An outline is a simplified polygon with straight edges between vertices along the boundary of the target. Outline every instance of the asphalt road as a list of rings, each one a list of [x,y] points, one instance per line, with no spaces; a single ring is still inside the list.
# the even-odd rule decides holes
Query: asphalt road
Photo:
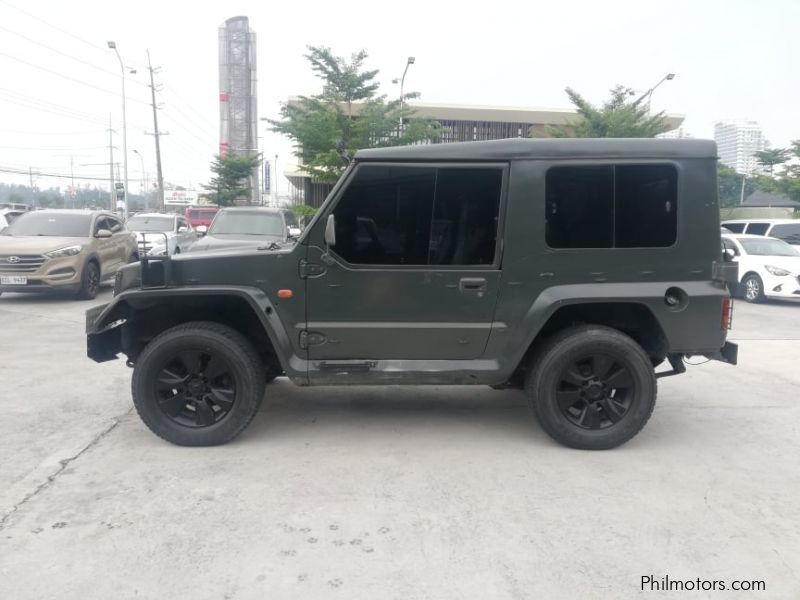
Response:
[[[120,361],[98,365],[85,358],[83,311],[94,303],[5,293],[0,302],[0,599],[192,598],[201,599],[365,598],[436,599],[708,597],[800,598],[800,303],[736,304],[732,337],[740,341],[740,366],[709,363],[689,368],[686,375],[660,380],[659,405],[646,429],[626,446],[610,452],[579,452],[557,446],[533,423],[521,392],[473,388],[296,388],[283,378],[270,385],[260,416],[236,442],[220,448],[193,449],[171,446],[150,433],[130,408],[130,370]],[[642,576],[679,580],[763,580],[766,592],[641,593]]]

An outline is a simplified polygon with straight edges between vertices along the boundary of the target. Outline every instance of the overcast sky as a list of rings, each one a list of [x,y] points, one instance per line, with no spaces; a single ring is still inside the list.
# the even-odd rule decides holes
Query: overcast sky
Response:
[[[420,92],[422,102],[535,107],[570,107],[563,90],[569,85],[599,104],[617,82],[644,92],[670,71],[677,75],[653,94],[652,109],[687,115],[683,128],[696,137],[712,137],[715,120],[743,118],[759,121],[772,145],[781,147],[800,137],[800,43],[800,0],[628,1],[517,2],[351,1],[252,2],[74,1],[0,0],[0,167],[69,175],[71,158],[76,177],[107,177],[109,113],[115,130],[115,161],[120,159],[122,144],[120,67],[106,40],[115,40],[126,64],[138,72],[127,77],[129,174],[131,191],[138,192],[142,176],[141,153],[148,179],[155,178],[155,157],[152,122],[145,53],[148,48],[158,72],[161,129],[169,132],[162,144],[164,176],[169,183],[194,187],[209,179],[208,165],[218,148],[218,27],[230,16],[246,15],[258,37],[259,117],[277,117],[280,102],[293,95],[315,93],[320,88],[303,57],[306,45],[326,45],[342,56],[363,48],[369,52],[368,67],[378,69],[383,92],[394,97],[400,91],[390,80],[401,75],[408,55],[417,58],[406,78],[406,90]],[[277,153],[279,172],[294,162],[290,144],[259,123],[263,151],[271,158]],[[39,176],[34,183],[42,188],[68,185],[69,181]],[[0,172],[0,181],[25,183],[29,178]],[[288,186],[281,177],[280,192]]]

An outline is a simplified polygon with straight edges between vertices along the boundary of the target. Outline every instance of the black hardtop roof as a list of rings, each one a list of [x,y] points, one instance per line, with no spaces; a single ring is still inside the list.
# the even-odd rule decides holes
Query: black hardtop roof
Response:
[[[711,140],[682,139],[622,138],[559,138],[537,139],[512,138],[500,140],[402,146],[361,150],[355,154],[356,161],[415,161],[419,160],[468,161],[523,159],[664,158],[717,158],[717,144]]]

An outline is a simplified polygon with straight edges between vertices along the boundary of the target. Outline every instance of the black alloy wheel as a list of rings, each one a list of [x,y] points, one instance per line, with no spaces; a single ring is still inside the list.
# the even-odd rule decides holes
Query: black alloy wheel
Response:
[[[236,384],[235,375],[231,367],[222,355],[214,351],[205,349],[192,349],[179,352],[173,357],[167,359],[154,382],[154,393],[159,407],[167,417],[181,425],[189,427],[207,427],[223,419],[233,407],[236,400]]]
[[[606,354],[593,354],[568,363],[562,370],[556,393],[559,408],[564,416],[575,425],[584,429],[595,430],[608,428],[623,419],[629,410],[634,392],[634,381],[630,371],[622,362]]]
[[[225,325],[213,322],[201,321],[178,325],[164,331],[149,342],[135,361],[132,383],[133,402],[142,420],[155,434],[172,443],[187,446],[210,446],[226,443],[240,434],[257,414],[265,392],[265,365],[250,341],[239,332]]]
[[[655,406],[657,386],[652,360],[637,342],[621,331],[600,325],[580,325],[561,331],[543,343],[532,358],[525,382],[525,388],[533,411],[544,431],[558,442],[572,448],[597,450],[614,448],[628,441],[640,431],[649,419]]]

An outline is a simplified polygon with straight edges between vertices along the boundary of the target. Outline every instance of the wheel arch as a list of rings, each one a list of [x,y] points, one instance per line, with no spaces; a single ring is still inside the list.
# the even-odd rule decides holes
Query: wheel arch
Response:
[[[212,289],[178,289],[138,290],[121,294],[93,320],[87,313],[87,330],[90,340],[90,352],[92,338],[106,335],[116,329],[114,341],[109,342],[118,346],[97,354],[107,358],[111,351],[122,352],[127,355],[130,362],[135,362],[145,345],[157,335],[166,329],[192,321],[206,321],[224,324],[239,332],[252,343],[259,353],[266,365],[295,376],[305,377],[307,373],[298,371],[291,360],[293,349],[288,334],[269,299],[263,291],[238,288]]]

